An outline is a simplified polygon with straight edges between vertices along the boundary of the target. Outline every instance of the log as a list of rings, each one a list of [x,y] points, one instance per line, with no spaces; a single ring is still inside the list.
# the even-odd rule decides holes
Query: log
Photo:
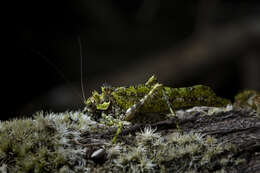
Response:
[[[232,160],[243,160],[243,164],[234,166],[232,164],[228,166],[219,164],[222,162],[217,159],[223,159],[223,157],[215,157],[216,160],[211,160],[212,162],[216,162],[214,168],[209,169],[203,168],[192,171],[209,172],[223,170],[227,172],[251,172],[260,172],[260,158],[259,154],[260,146],[260,117],[254,110],[248,109],[235,109],[231,107],[223,108],[201,107],[194,107],[193,109],[177,111],[177,116],[179,120],[179,124],[182,129],[182,134],[197,133],[205,138],[210,136],[217,140],[219,145],[230,144],[235,151],[232,156]],[[144,132],[147,126],[166,136],[172,133],[179,133],[176,127],[176,118],[171,118],[171,119],[147,125],[148,124],[138,124],[127,127],[123,130],[120,136],[120,140],[124,141],[127,145],[134,146],[133,140],[134,140],[133,136],[140,132]],[[81,133],[81,142],[84,143],[84,139],[91,137],[96,139],[101,138],[111,139],[115,134],[117,129],[112,129],[105,133],[101,134],[97,134]],[[221,155],[230,154],[230,151],[225,151]],[[190,158],[191,163],[194,158]],[[132,137],[128,137],[130,133]]]
[[[259,112],[249,108],[235,108],[230,105],[222,108],[210,107],[196,107],[189,109],[176,111],[176,117],[172,117],[168,119],[150,124],[125,124],[121,133],[117,139],[115,144],[111,142],[116,133],[117,128],[103,123],[91,120],[90,115],[82,112],[46,113],[41,112],[36,114],[34,118],[15,119],[8,121],[0,121],[0,172],[206,172],[256,173],[260,171],[260,158],[259,154],[260,146],[260,125]],[[176,128],[177,121],[180,129]]]

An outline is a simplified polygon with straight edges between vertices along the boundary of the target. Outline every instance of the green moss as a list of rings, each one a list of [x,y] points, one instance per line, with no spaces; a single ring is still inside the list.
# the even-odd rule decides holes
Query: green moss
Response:
[[[220,144],[217,139],[210,136],[205,138],[200,134],[191,132],[182,134],[178,133],[172,133],[167,136],[162,137],[159,133],[155,133],[155,130],[149,129],[136,135],[136,145],[125,149],[121,149],[122,152],[114,162],[118,164],[112,166],[117,168],[119,172],[123,172],[127,170],[129,172],[149,172],[156,169],[165,172],[210,172],[221,166],[223,170],[232,168],[237,165],[238,160],[232,160],[230,156],[235,154],[237,150],[230,149],[236,147],[229,143],[224,144]]]
[[[260,115],[260,92],[253,90],[245,90],[245,91],[238,93],[235,97],[234,106],[237,108],[251,108],[257,110],[257,111]]]
[[[44,117],[38,116],[35,121],[31,119],[17,119],[10,121],[2,122],[0,132],[0,162],[7,164],[12,165],[10,172],[48,172],[58,170],[60,166],[66,164],[63,154],[58,152],[57,148],[59,147],[59,137],[56,132],[56,131],[48,121],[43,118]]]

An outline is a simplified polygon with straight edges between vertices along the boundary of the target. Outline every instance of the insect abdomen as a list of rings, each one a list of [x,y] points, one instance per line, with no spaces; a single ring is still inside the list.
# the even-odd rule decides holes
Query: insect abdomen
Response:
[[[221,97],[217,97],[213,90],[210,87],[202,85],[196,85],[192,87],[176,88],[164,87],[164,90],[168,96],[169,100],[172,105],[174,109],[179,109],[188,108],[196,106],[205,106],[220,107],[225,106],[230,103],[230,101]],[[117,103],[121,108],[126,110],[136,103],[146,95],[152,89],[144,85],[139,85],[141,86],[131,87],[127,88],[123,87],[114,92],[113,96]],[[142,113],[157,112],[163,113],[164,112],[168,112],[169,108],[165,99],[162,88],[151,96],[150,101],[149,101],[142,105],[142,106],[138,111]]]

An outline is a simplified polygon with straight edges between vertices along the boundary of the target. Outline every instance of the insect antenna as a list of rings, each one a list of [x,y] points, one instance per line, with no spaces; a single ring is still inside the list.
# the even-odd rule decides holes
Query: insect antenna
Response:
[[[82,43],[80,37],[78,37],[78,41],[80,52],[80,58],[81,68],[80,72],[81,78],[80,84],[81,82],[81,87],[83,102],[87,101],[86,100],[86,96],[85,92],[87,80],[87,58],[83,58],[82,47]]]

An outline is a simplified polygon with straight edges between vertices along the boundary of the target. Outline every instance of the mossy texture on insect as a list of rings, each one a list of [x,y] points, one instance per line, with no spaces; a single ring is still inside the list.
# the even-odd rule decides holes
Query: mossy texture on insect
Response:
[[[190,108],[196,106],[202,106],[223,107],[231,103],[230,101],[224,98],[218,97],[210,87],[202,85],[196,85],[191,87],[175,88],[168,87],[161,84],[159,88],[155,90],[153,88],[159,84],[156,77],[152,75],[145,84],[140,84],[135,86],[123,87],[102,87],[100,94],[94,91],[92,96],[86,101],[86,110],[93,113],[94,117],[99,114],[95,112],[104,112],[107,114],[112,114],[115,118],[122,119],[126,118],[121,114],[125,114],[128,109],[132,107],[135,108],[134,105],[147,96],[150,97],[140,106],[136,112],[140,114],[155,113],[165,113],[169,112],[169,105],[168,105],[164,95],[166,94],[168,99],[174,110]],[[120,114],[122,115],[120,118]]]

